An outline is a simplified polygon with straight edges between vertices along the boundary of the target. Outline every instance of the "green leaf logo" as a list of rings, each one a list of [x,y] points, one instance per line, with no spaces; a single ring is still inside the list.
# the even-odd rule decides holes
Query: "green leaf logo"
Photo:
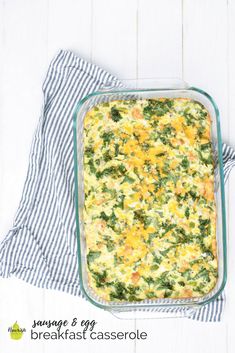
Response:
[[[16,321],[12,326],[10,331],[10,335],[11,339],[15,340],[19,340],[21,339],[23,335],[23,331],[20,327]]]

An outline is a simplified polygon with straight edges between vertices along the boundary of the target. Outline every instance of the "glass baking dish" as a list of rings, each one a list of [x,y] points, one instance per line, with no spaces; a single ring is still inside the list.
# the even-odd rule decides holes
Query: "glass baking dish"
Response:
[[[156,313],[160,313],[160,317],[170,316],[189,316],[194,311],[217,298],[225,286],[227,274],[226,243],[226,227],[225,206],[224,185],[221,136],[219,112],[217,105],[211,97],[205,92],[198,88],[190,87],[184,82],[178,80],[154,82],[150,80],[142,82],[140,81],[134,83],[135,88],[114,88],[110,86],[103,87],[100,91],[89,94],[78,103],[74,113],[74,161],[75,183],[76,217],[76,227],[78,247],[78,255],[80,286],[86,298],[92,303],[98,307],[108,310],[117,315],[133,312],[144,312],[146,317],[146,312],[154,312],[155,317],[159,317]],[[217,220],[216,225],[218,268],[218,279],[216,285],[211,292],[204,296],[195,298],[176,299],[170,298],[156,299],[152,300],[148,299],[140,302],[120,302],[122,303],[104,301],[93,292],[88,283],[86,251],[86,240],[84,232],[83,216],[84,198],[83,165],[83,122],[87,112],[94,106],[102,102],[107,102],[115,100],[125,100],[130,98],[134,99],[173,98],[189,98],[203,104],[210,114],[212,122],[211,131],[215,169],[215,193]],[[142,88],[147,86],[155,88]]]

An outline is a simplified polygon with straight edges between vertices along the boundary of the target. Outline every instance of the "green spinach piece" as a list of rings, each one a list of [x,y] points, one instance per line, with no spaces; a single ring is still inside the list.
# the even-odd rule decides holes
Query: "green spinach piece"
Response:
[[[100,215],[100,218],[104,220],[107,224],[107,226],[114,230],[115,232],[115,227],[117,219],[116,215],[115,214],[113,210],[112,213],[109,217],[103,210]]]
[[[135,179],[132,178],[127,175],[126,174],[122,182],[120,183],[122,184],[126,182],[129,182],[127,183],[131,184],[135,182]]]
[[[154,279],[150,276],[148,277],[143,277],[145,276],[142,277],[146,283],[150,286],[150,285],[155,283]]]
[[[146,243],[150,245],[152,242],[152,240],[156,238],[157,237],[157,233],[150,233],[148,236],[148,240],[147,238]]]
[[[107,188],[108,187],[104,184],[102,187],[102,192],[110,194],[110,195],[112,199],[115,198],[117,193],[115,189],[111,189]]]
[[[181,165],[184,169],[188,169],[190,164],[188,159],[185,155],[185,157],[183,157],[181,164]]]
[[[93,251],[91,249],[87,255],[87,263],[89,268],[90,266],[90,264],[95,260],[100,257],[101,253],[101,251]]]
[[[200,147],[201,150],[203,151],[207,151],[209,149],[210,151],[211,147],[211,142],[207,142],[209,143],[202,144]]]
[[[112,120],[115,122],[117,122],[122,119],[122,117],[118,109],[114,106],[111,108],[111,112],[110,112]]]
[[[105,235],[103,238],[105,242],[105,244],[107,248],[107,249],[109,252],[113,251],[115,247],[115,243],[114,242],[110,236]]]
[[[94,150],[93,147],[89,146],[86,147],[84,152],[86,157],[91,158],[92,158],[94,154]]]
[[[114,205],[114,207],[118,207],[122,209],[124,209],[124,202],[125,196],[126,195],[122,194],[118,196],[117,199],[118,202]]]
[[[163,101],[153,99],[149,99],[148,102],[148,104],[145,108],[144,106],[143,112],[146,119],[150,119],[153,115],[159,116],[159,117],[164,115],[169,112],[172,108],[174,104],[173,100],[167,99],[166,99]]]
[[[161,235],[161,238],[166,235],[169,231],[175,228],[176,226],[175,224],[167,223],[168,222],[162,224],[163,229],[164,227],[164,231]]]
[[[185,215],[188,220],[190,215],[190,211],[189,207],[186,207],[185,211]]]
[[[106,214],[103,210],[100,214],[100,218],[107,222],[108,222],[109,218],[108,214],[107,216]]]
[[[101,287],[108,285],[109,284],[105,282],[107,277],[107,271],[105,270],[101,272],[92,271],[92,276],[94,279],[96,283],[96,285],[98,288]]]
[[[95,167],[93,159],[90,159],[87,164],[89,165],[90,171],[91,173],[95,174],[96,172],[96,167]]]
[[[115,136],[113,132],[111,131],[107,131],[109,132],[104,132],[101,136],[102,140],[103,138],[104,144],[105,146],[109,145],[112,140],[114,140]]]
[[[114,289],[115,290],[110,293],[110,299],[113,300],[117,299],[120,300],[127,300],[127,297],[128,291],[125,285],[125,283],[121,282],[117,282],[113,284]]]
[[[113,166],[106,168],[102,171],[98,171],[96,174],[97,179],[99,179],[105,176],[111,175],[112,176],[115,178],[123,176],[126,172],[126,169],[124,165],[122,164],[121,164],[117,166]]]
[[[103,153],[103,158],[105,162],[107,162],[111,160],[112,160],[112,156],[110,155],[110,151],[105,151],[104,155]]]
[[[198,279],[202,278],[204,281],[208,282],[212,281],[210,279],[209,272],[206,268],[202,268],[198,273],[193,279],[196,280],[194,279]]]
[[[115,156],[116,158],[119,154],[119,144],[115,144]]]
[[[165,289],[166,290],[171,290],[169,291],[173,290],[174,286],[173,288],[173,283],[168,277],[168,271],[163,272],[156,280],[155,283],[158,287],[156,288],[159,290]]]
[[[211,221],[210,219],[203,219],[200,215],[199,220],[199,226],[200,232],[202,237],[209,235],[210,231]]]
[[[117,256],[117,254],[115,254],[114,257],[114,265],[116,266],[120,264],[123,264],[124,256]]]
[[[147,217],[144,211],[144,210],[139,209],[141,210],[135,210],[134,213],[134,219],[138,221],[144,225],[144,228],[148,227],[152,220],[150,217]]]
[[[178,284],[183,287],[185,286],[185,282],[181,281],[179,281]]]
[[[201,162],[207,166],[208,165],[213,165],[214,161],[213,160],[213,156],[211,152],[206,156],[199,150],[198,149],[198,154],[201,161]]]

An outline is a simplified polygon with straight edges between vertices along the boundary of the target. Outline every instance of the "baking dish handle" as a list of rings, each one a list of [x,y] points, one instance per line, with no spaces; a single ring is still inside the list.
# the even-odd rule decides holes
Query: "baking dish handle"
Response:
[[[189,85],[183,80],[179,78],[165,78],[155,79],[149,78],[151,79],[133,79],[123,80],[121,84],[120,81],[110,81],[103,83],[100,87],[99,91],[102,92],[114,91],[126,89],[157,89],[155,90],[164,89],[179,90],[184,89],[188,89]]]
[[[137,320],[146,319],[156,319],[177,318],[187,318],[191,317],[199,310],[200,306],[195,306],[191,308],[178,308],[175,310],[167,311],[167,309],[163,309],[159,311],[148,309],[128,311],[126,311],[110,310],[111,314],[117,318],[130,320],[131,319],[139,319]]]

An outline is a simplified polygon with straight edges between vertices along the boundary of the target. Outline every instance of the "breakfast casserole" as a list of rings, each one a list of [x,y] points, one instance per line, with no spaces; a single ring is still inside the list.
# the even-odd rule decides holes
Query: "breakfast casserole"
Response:
[[[85,197],[83,214],[86,243],[86,255],[89,286],[101,298],[107,301],[130,302],[161,298],[190,298],[201,297],[207,294],[215,287],[218,278],[216,235],[216,208],[214,194],[214,167],[211,138],[211,120],[208,112],[201,103],[187,98],[160,98],[158,99],[119,100],[97,104],[86,115],[84,121],[84,179]]]

